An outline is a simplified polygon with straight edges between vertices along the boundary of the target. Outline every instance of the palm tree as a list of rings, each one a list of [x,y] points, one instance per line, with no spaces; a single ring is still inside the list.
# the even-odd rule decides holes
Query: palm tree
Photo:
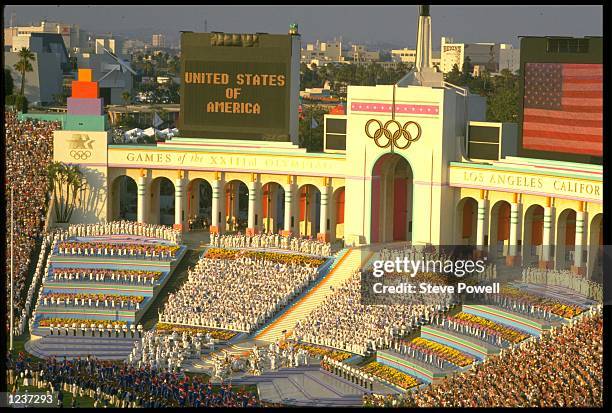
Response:
[[[60,223],[65,223],[69,222],[74,210],[78,196],[79,191],[84,189],[86,185],[86,181],[84,181],[82,173],[76,165],[67,165],[61,162],[54,162],[49,165],[47,172],[50,186],[53,193],[53,199],[56,216],[56,221]]]
[[[23,47],[18,53],[19,59],[20,59],[14,66],[15,70],[21,73],[21,86],[20,93],[23,97],[25,86],[25,78],[26,72],[32,72],[33,68],[31,64],[35,59],[35,55],[27,48]]]

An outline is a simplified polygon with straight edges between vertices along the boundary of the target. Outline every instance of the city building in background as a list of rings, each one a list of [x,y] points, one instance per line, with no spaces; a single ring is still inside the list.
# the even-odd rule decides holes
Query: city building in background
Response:
[[[126,39],[123,43],[121,49],[121,54],[125,55],[129,55],[137,52],[141,52],[147,50],[147,45],[144,41],[137,39]]]
[[[166,48],[167,46],[166,40],[166,36],[162,34],[153,34],[152,37],[152,47],[155,48]]]
[[[114,104],[126,104],[123,95],[126,92],[133,96],[133,85],[136,72],[132,69],[126,56],[116,54],[115,51],[119,46],[119,42],[115,39],[96,39],[96,53],[81,53],[77,56],[78,68],[93,69],[93,79],[98,82],[100,94],[103,99],[105,105]]]
[[[100,37],[95,39],[95,46],[94,53],[102,55],[106,53],[104,49],[109,51],[114,54],[119,55],[122,49],[122,40],[117,37]]]
[[[513,48],[512,44],[496,43],[456,43],[453,38],[443,36],[441,39],[441,60],[440,69],[445,73],[452,71],[455,64],[461,71],[465,62],[468,57],[472,66],[481,66],[481,70],[484,69],[491,73],[497,73],[504,69],[509,69],[512,73],[519,69],[519,50]]]
[[[4,52],[4,67],[10,71],[17,91],[21,86],[21,73],[14,68],[15,64],[20,60],[19,51],[23,48],[29,49],[35,57],[31,62],[32,72],[26,72],[24,94],[30,104],[47,104],[55,102],[63,91],[63,75],[70,73],[71,67],[68,54],[61,35],[54,33],[33,32],[13,36],[11,40],[11,50]]]
[[[311,65],[309,64],[315,63],[318,67],[328,63],[341,62],[343,61],[342,46],[342,42],[335,40],[331,42],[321,42],[317,40],[315,43],[309,43],[304,47],[301,48],[301,62]]]
[[[346,57],[355,62],[376,62],[380,60],[380,50],[373,51],[367,49],[366,45],[353,44],[349,50],[346,54]]]
[[[391,50],[391,56],[393,61],[397,62],[405,63],[413,66],[416,62],[416,49],[404,48],[402,49],[395,49]],[[441,59],[440,58],[440,51],[432,51],[432,57],[431,59],[432,65],[439,68]]]
[[[75,24],[69,24],[58,22],[50,22],[43,20],[37,25],[19,26],[4,28],[4,38],[5,45],[12,46],[12,40],[14,36],[31,34],[32,33],[52,33],[61,35],[67,51],[71,55],[87,49],[91,47],[88,33],[81,29],[79,25]]]

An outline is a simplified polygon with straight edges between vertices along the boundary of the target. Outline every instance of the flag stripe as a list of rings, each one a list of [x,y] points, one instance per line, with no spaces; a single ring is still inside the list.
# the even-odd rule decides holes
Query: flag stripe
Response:
[[[568,149],[572,152],[591,153],[596,153],[601,154],[603,146],[601,142],[581,142],[577,146],[577,143],[573,141],[569,141],[561,139],[552,139],[547,137],[543,138],[537,137],[531,137],[528,142],[524,142],[524,146],[527,148],[532,148],[539,145],[540,149],[549,150],[552,148],[556,151],[562,148]]]
[[[569,133],[575,134],[593,135],[602,136],[603,132],[603,127],[589,127],[569,125],[564,125],[547,123],[543,123],[525,122],[524,129],[532,130],[537,131],[549,131]]]
[[[555,118],[566,119],[591,120],[603,120],[603,115],[602,111],[600,111],[589,113],[577,113],[565,112],[557,110],[551,110],[531,108],[525,108],[524,114],[527,115],[542,116],[546,116]]]
[[[579,119],[572,119],[565,117],[556,118],[552,116],[546,116],[528,115],[527,111],[523,119],[525,124],[532,122],[535,123],[556,124],[559,125],[570,125],[601,128],[603,125],[602,119],[596,120],[586,120],[582,119],[582,115],[581,113]]]
[[[582,70],[575,69],[572,70],[563,70],[562,73],[564,77],[568,76],[569,77],[579,77],[591,79],[595,79],[603,76],[603,69],[596,70],[592,69],[580,69]]]
[[[555,139],[555,138],[567,140],[576,143],[580,143],[584,141],[589,142],[602,142],[602,134],[592,135],[583,134],[565,133],[553,131],[547,131],[531,130],[523,129],[523,137],[537,137]]]
[[[563,86],[563,91],[600,91],[601,94],[603,89],[603,82],[591,83],[583,83],[565,82]]]
[[[563,66],[569,69],[573,69],[592,68],[601,68],[602,65],[598,63],[564,63]]]
[[[574,75],[574,74],[597,75],[603,73],[603,64],[585,64],[573,66],[569,66],[568,64],[561,64],[562,68],[563,74]]]
[[[596,83],[602,83],[603,79],[603,76],[564,76],[563,78],[565,83],[591,84],[590,83],[598,84]]]
[[[563,111],[569,112],[592,113],[598,113],[602,112],[602,105],[596,106],[588,106],[587,104],[581,105],[582,102],[565,102],[565,99],[563,105]],[[573,103],[569,105],[568,103]],[[575,99],[578,100],[580,99]]]
[[[602,99],[602,91],[587,91],[583,90],[579,91],[575,91],[565,90],[565,88],[564,87],[563,93],[563,97],[574,98],[572,97],[581,98],[597,98]]]
[[[546,144],[539,145],[531,144],[526,144],[523,146],[527,149],[545,151],[549,152],[554,151],[554,152],[576,154],[583,155],[602,156],[602,151],[595,148],[593,149],[586,147],[578,147],[574,146],[570,147],[551,146]]]

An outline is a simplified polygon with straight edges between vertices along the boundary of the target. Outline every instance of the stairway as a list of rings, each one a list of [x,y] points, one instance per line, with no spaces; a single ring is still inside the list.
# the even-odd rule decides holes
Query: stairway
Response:
[[[137,339],[130,338],[100,337],[95,337],[87,336],[83,337],[48,335],[36,340],[31,340],[25,343],[25,350],[36,357],[43,358],[54,356],[60,359],[66,358],[71,359],[91,355],[103,360],[126,360],[133,349],[134,343]]]
[[[231,380],[234,386],[253,385],[257,386],[260,399],[269,402],[293,406],[340,407],[358,407],[362,405],[362,398],[364,393],[368,393],[368,391],[355,384],[333,375],[320,369],[319,365],[311,365],[295,368],[283,368],[273,371],[266,371],[260,376],[246,376],[242,378]],[[374,389],[382,394],[395,393],[392,389],[382,386]]]
[[[305,295],[301,300],[296,303],[281,316],[274,321],[255,336],[255,339],[265,341],[275,341],[283,336],[283,331],[290,332],[299,320],[306,318],[310,313],[324,301],[326,297],[333,293],[330,287],[336,289],[342,285],[355,271],[368,261],[372,254],[371,250],[355,248],[352,248],[337,262],[335,266],[325,278],[314,288]]]

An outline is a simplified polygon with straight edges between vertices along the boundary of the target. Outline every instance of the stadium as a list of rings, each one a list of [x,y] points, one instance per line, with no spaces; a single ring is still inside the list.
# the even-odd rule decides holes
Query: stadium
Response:
[[[402,406],[411,407],[603,407],[603,38],[585,37],[586,53],[559,52],[559,43],[573,38],[521,37],[521,90],[519,123],[486,122],[486,99],[445,81],[432,65],[430,7],[420,6],[416,67],[394,85],[349,86],[345,115],[325,115],[323,152],[310,152],[298,145],[299,66],[300,36],[294,28],[287,34],[182,33],[179,135],[155,144],[114,144],[97,82],[90,69],[79,69],[65,115],[5,112],[7,167],[7,235],[16,234],[6,269],[15,316],[6,320],[11,339],[23,346],[8,357],[8,389],[69,394],[100,407]],[[371,294],[368,288],[379,280],[374,271],[383,269],[385,283],[419,282],[423,291],[413,294]],[[450,270],[418,271],[408,275],[375,262],[450,262]],[[33,279],[26,279],[28,268],[35,268]]]

